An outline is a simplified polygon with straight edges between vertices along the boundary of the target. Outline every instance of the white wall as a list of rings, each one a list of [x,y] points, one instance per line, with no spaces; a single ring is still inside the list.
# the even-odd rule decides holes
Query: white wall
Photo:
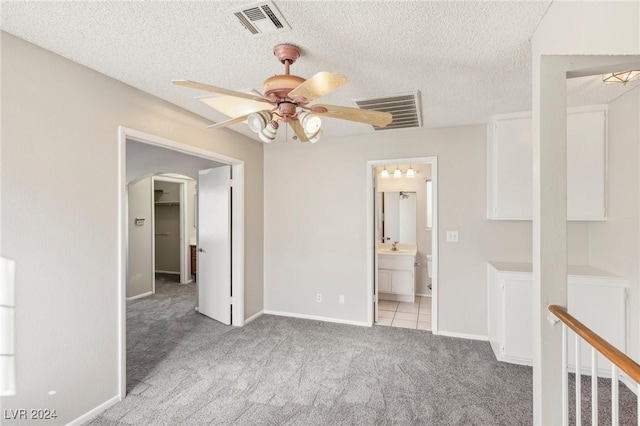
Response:
[[[2,255],[17,262],[16,287],[16,351],[18,396],[1,399],[3,409],[45,408],[58,410],[55,424],[65,424],[119,394],[118,283],[119,244],[118,213],[118,125],[124,126],[209,150],[245,161],[245,315],[249,317],[262,309],[263,284],[263,195],[262,144],[230,131],[206,131],[207,121],[156,98],[3,32],[1,36],[2,84],[2,171]],[[58,391],[54,397],[47,394],[52,390]]]
[[[437,156],[439,174],[440,264],[440,327],[442,331],[487,335],[486,260],[531,262],[531,222],[487,221],[486,216],[486,125],[447,128],[385,131],[341,139],[325,139],[314,145],[305,144],[271,145],[265,151],[265,248],[265,309],[365,322],[367,318],[367,175],[367,161],[414,157]],[[585,263],[588,259],[587,224],[571,224],[571,263]],[[451,244],[445,241],[445,230],[459,230],[460,242]],[[315,302],[316,293],[323,293],[323,303]],[[339,294],[345,295],[345,305],[338,305]]]
[[[606,222],[592,222],[589,226],[589,255],[591,265],[614,273],[627,279],[629,284],[629,319],[630,355],[640,362],[640,355],[638,346],[640,294],[639,282],[640,270],[638,260],[640,256],[640,200],[639,196],[640,188],[640,87],[637,87],[609,104],[608,121],[608,179],[607,186],[608,200],[607,204],[608,218]]]
[[[153,277],[151,272],[152,256],[152,234],[153,230],[152,221],[152,179],[148,177],[128,184],[128,239],[127,298],[133,297],[152,292],[153,288],[152,283]],[[144,219],[144,225],[136,226],[135,222],[136,218]]]

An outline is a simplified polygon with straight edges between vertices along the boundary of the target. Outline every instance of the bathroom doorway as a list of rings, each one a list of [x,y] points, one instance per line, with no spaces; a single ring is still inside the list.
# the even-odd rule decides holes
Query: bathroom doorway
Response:
[[[438,326],[438,280],[437,267],[438,263],[437,190],[437,156],[369,161],[368,166],[368,193],[368,234],[369,294],[370,298],[369,320],[372,325],[380,325],[427,330],[437,334]]]

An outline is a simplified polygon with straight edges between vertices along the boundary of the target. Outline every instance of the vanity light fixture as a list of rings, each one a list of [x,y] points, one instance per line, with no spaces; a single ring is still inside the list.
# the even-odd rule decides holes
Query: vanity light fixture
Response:
[[[414,178],[416,173],[415,172],[411,165],[410,166],[406,173],[406,177],[409,178]]]
[[[640,70],[631,70],[627,71],[617,72],[604,74],[602,77],[603,83],[621,83],[626,85],[629,81],[640,78]]]
[[[381,171],[380,176],[382,178],[388,178],[389,176],[389,172],[386,168],[386,166],[383,167],[385,168]]]
[[[402,177],[402,173],[400,169],[396,165],[396,170],[394,171],[393,176],[395,178],[400,178]]]

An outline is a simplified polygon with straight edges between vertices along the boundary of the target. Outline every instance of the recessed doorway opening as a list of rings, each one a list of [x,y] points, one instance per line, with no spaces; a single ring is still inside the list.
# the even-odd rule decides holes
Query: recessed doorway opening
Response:
[[[420,157],[369,161],[367,169],[368,187],[368,237],[367,242],[369,273],[369,320],[370,324],[429,330],[437,335],[438,329],[438,225],[437,202],[437,157]]]
[[[244,319],[244,162],[209,151],[134,130],[121,127],[119,141],[120,154],[119,181],[120,194],[119,203],[120,253],[119,272],[119,339],[120,343],[119,378],[120,397],[124,398],[127,390],[127,297],[131,281],[137,279],[149,287],[149,302],[155,302],[158,297],[175,298],[184,306],[190,305],[189,313],[210,320],[213,328],[228,325],[243,326]],[[173,263],[157,271],[156,241],[161,237],[174,237],[173,251],[179,253],[178,261],[171,255]],[[139,191],[146,197],[143,203],[147,209],[144,214],[131,214],[131,183],[144,179],[150,183]],[[196,240],[199,262],[209,268],[196,267],[197,284],[193,283],[190,265],[190,244],[194,239],[189,224],[198,225]],[[166,229],[158,228],[158,219],[172,216],[155,208],[171,208],[178,206],[179,222]],[[132,231],[143,231],[144,235],[136,240],[145,247],[139,264],[133,263],[130,251],[137,250]],[[189,182],[198,182],[198,195],[190,199],[188,190]],[[156,272],[159,272],[163,295],[155,295]],[[144,294],[131,303],[147,301]],[[162,200],[162,196],[171,192],[172,198]],[[178,296],[174,290],[190,290]],[[177,184],[171,189],[162,189],[164,185]],[[185,208],[192,204],[192,210]]]

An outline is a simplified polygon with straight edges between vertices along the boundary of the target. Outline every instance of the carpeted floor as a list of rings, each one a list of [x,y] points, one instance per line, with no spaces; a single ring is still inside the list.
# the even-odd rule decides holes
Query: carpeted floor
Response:
[[[202,425],[206,424],[235,425],[332,425],[425,424],[432,425],[463,424],[512,425],[532,423],[532,368],[497,362],[488,343],[437,336],[425,331],[376,326],[370,328],[264,315],[242,328],[224,326],[195,312],[195,285],[172,284],[166,277],[160,277],[154,296],[129,302],[127,306],[127,363],[128,395],[123,401],[101,414],[89,425]]]

